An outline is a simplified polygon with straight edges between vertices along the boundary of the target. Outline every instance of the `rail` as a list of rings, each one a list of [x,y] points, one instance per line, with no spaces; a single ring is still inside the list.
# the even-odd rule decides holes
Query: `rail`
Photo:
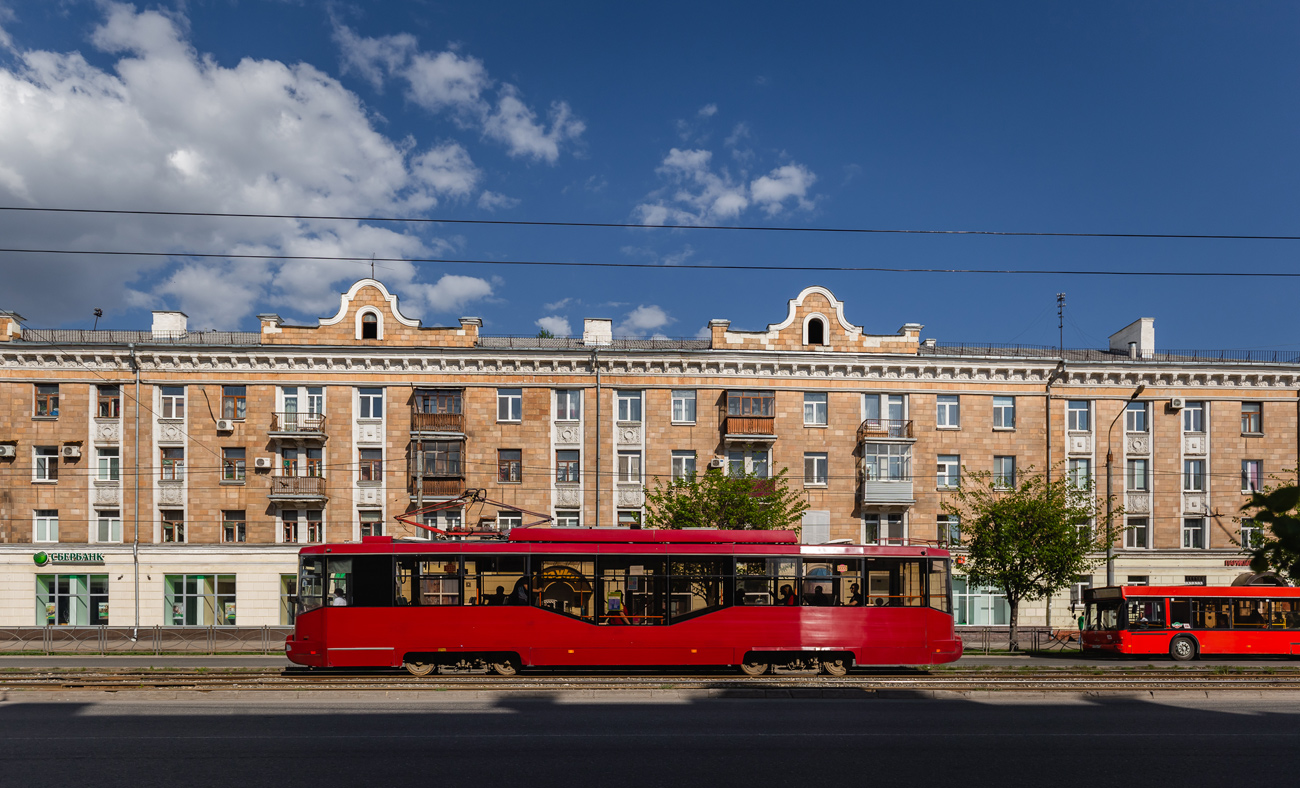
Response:
[[[411,417],[411,432],[442,432],[463,433],[465,425],[464,415],[460,413],[429,413],[412,410]]]
[[[744,416],[728,415],[724,414],[724,432],[728,435],[750,435],[775,436],[775,417],[765,416]]]
[[[914,438],[913,421],[909,420],[869,418],[863,421],[858,428],[858,438],[859,442],[870,439],[889,438],[897,438],[910,439]]]
[[[1063,358],[1069,361],[1100,363],[1118,363],[1135,361],[1124,351],[1090,348],[1060,348],[1052,346],[1004,343],[949,343],[939,342],[932,345],[921,345],[917,354],[924,356],[1001,357],[1056,359]],[[1300,364],[1300,351],[1267,349],[1168,349],[1155,351],[1136,360],[1145,363],[1230,363],[1253,364]]]
[[[270,495],[289,496],[295,495],[308,496],[326,496],[325,478],[317,476],[272,476]]]
[[[277,654],[283,652],[283,641],[293,632],[293,628],[264,625],[259,627],[222,627],[212,626],[178,627],[151,626],[138,628],[106,626],[71,627],[67,626],[9,627],[0,628],[0,653],[73,654],[142,654],[191,653],[200,654],[245,653]]]
[[[272,414],[271,432],[313,433],[324,436],[325,431],[326,414],[305,412],[276,412]]]

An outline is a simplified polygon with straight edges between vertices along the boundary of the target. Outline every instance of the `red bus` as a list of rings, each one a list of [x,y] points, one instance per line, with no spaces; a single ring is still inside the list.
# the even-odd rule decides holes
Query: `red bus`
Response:
[[[1300,655],[1300,588],[1268,586],[1205,587],[1201,586],[1125,586],[1085,589],[1086,623],[1081,637],[1083,650],[1134,655],[1168,654],[1177,661],[1193,660],[1200,655]]]
[[[507,676],[526,666],[738,666],[749,675],[791,670],[842,675],[853,665],[946,663],[959,659],[962,644],[953,631],[949,553],[935,548],[798,544],[793,531],[767,531],[547,528],[517,528],[498,541],[435,541],[366,537],[359,543],[319,545],[301,549],[295,633],[286,641],[286,654],[293,663],[315,667],[404,667],[417,677],[432,672],[496,672]]]

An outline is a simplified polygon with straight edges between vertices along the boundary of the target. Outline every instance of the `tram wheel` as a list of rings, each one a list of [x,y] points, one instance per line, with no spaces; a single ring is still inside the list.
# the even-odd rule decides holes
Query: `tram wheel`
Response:
[[[822,670],[828,675],[834,677],[841,677],[847,674],[849,667],[845,659],[833,659],[831,660],[823,660],[820,664]]]
[[[1172,659],[1176,661],[1189,661],[1194,659],[1197,654],[1197,649],[1193,639],[1183,636],[1173,638],[1170,644],[1169,652]]]
[[[755,677],[765,674],[768,670],[769,664],[755,661],[747,661],[741,663],[740,668],[741,672],[748,676]]]
[[[490,663],[491,670],[498,675],[503,676],[514,676],[519,672],[515,662],[512,658],[504,656],[495,660]]]
[[[433,663],[417,662],[405,662],[403,667],[412,675],[418,677],[423,677],[427,676],[433,672],[437,666]]]

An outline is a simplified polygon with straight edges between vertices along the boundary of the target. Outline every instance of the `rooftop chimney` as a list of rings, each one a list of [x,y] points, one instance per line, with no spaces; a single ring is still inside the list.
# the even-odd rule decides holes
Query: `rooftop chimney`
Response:
[[[597,345],[608,345],[612,343],[612,319],[600,319],[588,318],[584,320],[583,343],[588,346]]]
[[[169,338],[184,334],[187,330],[187,321],[188,317],[185,313],[177,311],[153,311],[152,332],[155,338]]]
[[[1133,358],[1150,358],[1154,355],[1155,347],[1154,318],[1140,318],[1109,337],[1110,351],[1124,353]]]

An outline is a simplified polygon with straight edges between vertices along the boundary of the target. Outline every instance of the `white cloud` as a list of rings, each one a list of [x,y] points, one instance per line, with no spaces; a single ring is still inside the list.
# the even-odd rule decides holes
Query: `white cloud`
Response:
[[[569,305],[578,303],[575,298],[567,297],[556,302],[543,304],[543,310],[550,312],[557,312],[563,310]]]
[[[699,109],[697,115],[702,118],[709,118],[717,114],[718,110],[717,104],[710,103]]]
[[[76,52],[18,50],[12,64],[0,68],[0,203],[40,206],[125,206],[142,209],[335,215],[408,214],[472,192],[480,176],[464,149],[454,142],[421,149],[378,133],[361,101],[336,80],[308,64],[246,58],[228,68],[191,47],[182,17],[109,3],[90,41],[111,57],[111,70],[101,69]],[[340,285],[368,273],[367,265],[340,261],[237,262],[101,259],[51,255],[34,264],[5,271],[4,300],[41,325],[64,323],[101,306],[110,314],[146,303],[175,305],[193,315],[195,327],[232,327],[263,303],[307,318],[335,312]],[[0,232],[13,246],[95,248],[370,257],[430,256],[452,249],[455,242],[354,222],[30,215],[0,215]],[[422,284],[413,264],[384,262],[383,280],[404,296],[403,309],[440,311],[492,294],[492,284],[470,277],[444,278],[434,285]]]
[[[478,202],[478,207],[483,210],[492,211],[499,209],[510,209],[515,207],[520,204],[520,200],[506,195],[490,191],[484,191],[480,196]]]
[[[624,320],[614,327],[614,335],[619,336],[642,336],[675,322],[662,308],[656,305],[640,305],[625,316]]]
[[[407,80],[409,87],[408,95],[411,100],[428,110],[434,112],[451,109],[482,113],[485,107],[482,94],[492,84],[482,63],[473,57],[462,57],[453,52],[445,51],[434,55],[419,53],[412,56],[409,64],[399,73]]]
[[[535,325],[544,330],[548,331],[556,337],[568,337],[572,335],[571,326],[567,318],[553,315],[542,317],[535,321]]]
[[[484,119],[484,134],[507,145],[507,154],[516,157],[529,157],[553,163],[558,159],[560,143],[576,139],[585,131],[585,124],[572,116],[572,111],[566,102],[552,102],[550,114],[550,127],[537,123],[536,115],[519,97],[518,90],[510,85],[504,85],[496,109]]]
[[[779,167],[747,184],[748,177],[743,169],[734,177],[726,167],[714,169],[712,151],[700,149],[683,150],[672,147],[656,171],[666,185],[648,195],[645,201],[635,207],[634,214],[642,223],[691,225],[712,224],[736,219],[753,205],[759,205],[771,216],[787,209],[787,202],[791,200],[800,208],[810,209],[815,203],[807,197],[809,189],[816,180],[816,175],[804,166],[793,162]]]
[[[381,89],[385,74],[393,71],[406,61],[417,47],[415,36],[404,34],[374,38],[359,37],[347,26],[335,25],[333,35],[342,53],[342,73],[357,72],[377,89]]]
[[[802,208],[808,209],[813,206],[806,198],[808,190],[816,180],[816,175],[802,165],[790,164],[773,169],[769,174],[755,179],[750,186],[750,192],[754,202],[762,205],[767,215],[776,215],[784,210],[786,200],[793,199]]]

